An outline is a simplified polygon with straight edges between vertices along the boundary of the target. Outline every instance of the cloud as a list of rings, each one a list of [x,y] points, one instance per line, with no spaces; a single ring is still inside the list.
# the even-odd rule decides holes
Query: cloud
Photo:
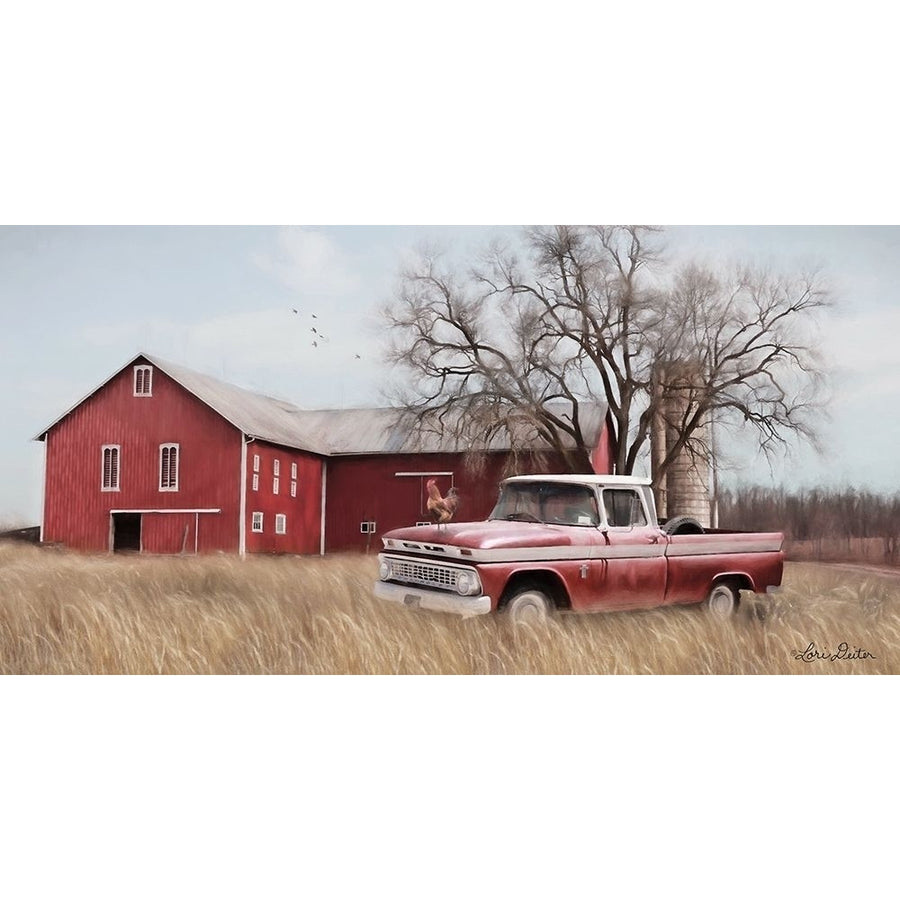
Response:
[[[363,283],[358,263],[327,235],[314,229],[301,227],[286,227],[279,230],[275,247],[270,251],[253,254],[253,260],[262,271],[298,293],[313,306],[322,300],[352,295],[362,289]]]

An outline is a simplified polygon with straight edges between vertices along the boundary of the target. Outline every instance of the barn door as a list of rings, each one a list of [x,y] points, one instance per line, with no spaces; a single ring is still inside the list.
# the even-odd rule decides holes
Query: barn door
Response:
[[[112,546],[113,552],[141,552],[141,523],[142,517],[140,513],[112,513]]]

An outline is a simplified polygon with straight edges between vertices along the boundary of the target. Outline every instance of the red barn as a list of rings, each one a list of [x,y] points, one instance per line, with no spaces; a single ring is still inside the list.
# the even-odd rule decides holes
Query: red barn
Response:
[[[289,403],[257,394],[151,356],[139,355],[36,437],[46,443],[42,540],[85,551],[138,551],[169,554],[214,552],[315,554],[336,551],[377,549],[379,532],[425,520],[425,481],[433,476],[443,494],[455,485],[463,498],[462,515],[472,519],[485,518],[494,504],[496,487],[511,459],[509,442],[495,441],[486,449],[484,466],[476,473],[465,465],[466,452],[449,439],[415,436],[398,423],[396,409],[304,410]],[[587,415],[595,472],[607,472],[612,458],[611,433],[605,406],[594,404],[582,408],[582,421]],[[544,471],[564,471],[560,461],[551,458]]]

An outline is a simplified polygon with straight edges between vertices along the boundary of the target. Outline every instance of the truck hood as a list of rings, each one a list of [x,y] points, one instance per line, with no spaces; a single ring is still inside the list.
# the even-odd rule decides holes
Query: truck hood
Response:
[[[412,551],[446,557],[470,557],[474,555],[471,551],[485,551],[584,546],[591,528],[575,526],[561,526],[519,521],[491,520],[480,522],[456,523],[442,526],[432,525],[403,528],[390,531],[383,535],[384,548],[389,551]]]

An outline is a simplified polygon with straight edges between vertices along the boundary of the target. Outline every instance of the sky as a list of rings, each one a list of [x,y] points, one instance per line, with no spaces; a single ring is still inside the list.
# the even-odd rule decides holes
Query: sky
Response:
[[[138,353],[147,352],[253,390],[284,398],[304,407],[349,407],[383,403],[387,374],[380,360],[382,330],[377,310],[392,295],[401,261],[424,242],[437,243],[464,260],[495,237],[515,240],[518,226],[103,226],[3,227],[0,231],[0,419],[5,439],[0,447],[0,521],[29,524],[40,519],[43,445],[32,439]],[[752,438],[730,447],[738,468],[722,474],[725,481],[805,487],[850,486],[892,492],[900,488],[900,412],[893,401],[900,383],[900,359],[895,348],[900,325],[900,228],[855,226],[681,226],[666,228],[666,242],[673,259],[698,259],[711,264],[745,261],[788,272],[818,265],[832,288],[836,304],[821,323],[822,350],[834,374],[828,419],[821,423],[825,457],[803,448],[771,469],[756,458]]]

